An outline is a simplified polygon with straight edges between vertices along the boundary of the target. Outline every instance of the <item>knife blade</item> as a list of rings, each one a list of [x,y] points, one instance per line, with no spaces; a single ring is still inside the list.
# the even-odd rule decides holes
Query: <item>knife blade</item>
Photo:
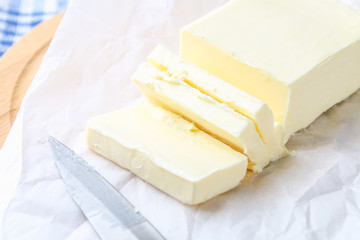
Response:
[[[88,220],[101,239],[152,239],[156,240],[160,239],[164,239],[162,236],[123,196],[92,167],[88,163],[59,141],[49,135],[48,140],[59,172],[65,184],[67,190],[77,204]]]

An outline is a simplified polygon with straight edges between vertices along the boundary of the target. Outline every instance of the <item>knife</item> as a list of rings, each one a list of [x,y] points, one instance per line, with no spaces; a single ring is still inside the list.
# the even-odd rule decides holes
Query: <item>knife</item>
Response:
[[[88,220],[101,239],[140,239],[153,240],[164,239],[160,233],[126,200],[123,196],[92,167],[70,149],[54,138],[49,136],[48,140],[59,172],[65,184],[67,190],[77,204]]]

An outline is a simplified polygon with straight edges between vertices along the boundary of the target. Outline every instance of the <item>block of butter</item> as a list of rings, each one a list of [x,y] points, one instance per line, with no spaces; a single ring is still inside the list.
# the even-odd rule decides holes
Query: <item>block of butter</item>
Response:
[[[249,119],[241,114],[236,112],[228,106],[219,102],[207,95],[194,88],[185,82],[177,78],[175,74],[170,74],[166,71],[161,71],[152,64],[148,63],[143,63],[132,76],[133,81],[135,82],[147,98],[153,103],[178,114],[193,122],[201,129],[227,144],[236,150],[241,152],[249,158],[249,163],[248,168],[256,172],[261,172],[263,168],[269,163],[271,157],[267,147],[261,139],[253,122]]]
[[[245,175],[247,167],[247,157],[195,127],[193,123],[189,122],[177,115],[159,107],[155,107],[147,102],[138,105],[92,118],[88,123],[87,136],[87,144],[89,148],[129,170],[141,178],[175,198],[187,204],[195,204],[200,203],[237,186]]]
[[[316,118],[330,107],[346,98],[360,87],[360,11],[352,8],[336,0],[232,0],[218,9],[184,27],[181,31],[181,57],[245,91],[267,103],[273,112],[275,120],[284,126],[286,138],[298,130],[306,127]]]

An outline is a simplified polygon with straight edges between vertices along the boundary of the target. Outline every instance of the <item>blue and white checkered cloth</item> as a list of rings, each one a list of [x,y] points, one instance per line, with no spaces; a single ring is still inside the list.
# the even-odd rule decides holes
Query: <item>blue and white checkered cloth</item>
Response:
[[[68,0],[0,0],[0,56],[2,56],[7,49],[35,26],[45,20],[65,9],[68,3]]]

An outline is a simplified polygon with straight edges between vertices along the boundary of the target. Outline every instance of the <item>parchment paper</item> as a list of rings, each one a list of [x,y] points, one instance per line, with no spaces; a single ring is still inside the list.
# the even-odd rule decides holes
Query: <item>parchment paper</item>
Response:
[[[256,176],[251,174],[235,189],[198,206],[187,206],[166,195],[127,171],[87,149],[84,139],[87,120],[93,116],[114,110],[133,103],[141,96],[140,92],[130,80],[130,76],[156,45],[160,43],[174,51],[178,51],[180,27],[226,2],[222,0],[166,0],[152,1],[77,0],[72,2],[54,38],[37,75],[27,94],[15,123],[0,154],[0,177],[2,233],[3,239],[96,239],[97,236],[67,192],[56,168],[47,143],[47,135],[52,135],[70,147],[92,165],[107,179],[168,239],[359,239],[360,233],[360,90],[348,99],[326,112],[305,130],[292,137],[287,145],[295,154],[271,164],[260,174]]]

